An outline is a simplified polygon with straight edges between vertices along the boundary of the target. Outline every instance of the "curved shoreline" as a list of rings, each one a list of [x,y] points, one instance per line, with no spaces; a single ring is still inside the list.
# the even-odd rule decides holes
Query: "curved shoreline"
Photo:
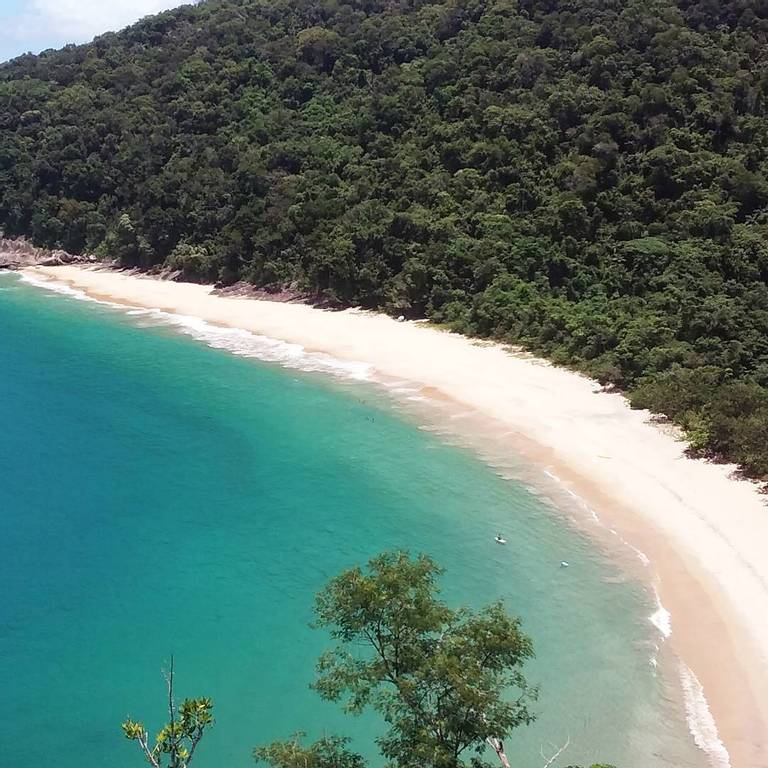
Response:
[[[674,630],[668,642],[702,686],[734,768],[765,768],[768,764],[768,615],[768,560],[762,550],[768,539],[768,508],[753,484],[728,477],[733,468],[689,459],[683,454],[684,444],[649,421],[647,412],[632,411],[621,395],[602,393],[594,381],[528,356],[512,353],[495,344],[477,342],[418,323],[399,323],[385,316],[354,310],[327,313],[307,306],[212,295],[210,286],[165,282],[118,272],[69,266],[31,268],[36,277],[66,282],[91,296],[123,304],[198,317],[215,324],[246,329],[345,360],[367,362],[383,375],[415,382],[511,431],[509,447],[528,456],[539,466],[553,468],[561,481],[597,510],[625,540],[648,555],[662,604],[671,611]]]

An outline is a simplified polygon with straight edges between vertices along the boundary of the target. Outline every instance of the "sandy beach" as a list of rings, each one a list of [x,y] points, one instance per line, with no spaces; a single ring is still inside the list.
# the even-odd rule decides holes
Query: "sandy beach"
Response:
[[[768,768],[768,512],[768,500],[753,483],[732,479],[733,467],[689,459],[672,430],[655,425],[647,412],[631,410],[623,396],[601,392],[597,382],[532,357],[435,329],[424,323],[398,322],[385,316],[356,310],[329,312],[307,306],[213,295],[210,286],[174,283],[113,271],[74,266],[32,268],[26,271],[38,278],[66,282],[92,296],[134,306],[199,317],[211,323],[245,329],[344,360],[366,362],[382,377],[409,381],[491,421],[509,435],[509,450],[521,450],[583,499],[630,544],[645,553],[650,561],[645,570],[671,615],[671,634],[666,642],[680,664],[681,685],[687,688],[691,729],[699,745],[708,749],[712,765],[740,768]],[[696,705],[700,684],[730,759]]]

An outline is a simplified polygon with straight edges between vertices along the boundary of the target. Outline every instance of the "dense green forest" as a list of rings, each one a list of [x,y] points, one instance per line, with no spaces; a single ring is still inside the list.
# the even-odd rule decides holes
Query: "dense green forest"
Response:
[[[210,0],[153,17],[87,45],[17,59],[0,67],[0,226],[9,235],[28,235],[39,245],[91,252],[145,269],[162,265],[190,279],[231,283],[241,279],[269,289],[287,288],[335,303],[354,304],[433,319],[467,333],[515,342],[628,391],[634,404],[665,413],[688,430],[695,451],[740,462],[751,476],[768,477],[768,0]]]

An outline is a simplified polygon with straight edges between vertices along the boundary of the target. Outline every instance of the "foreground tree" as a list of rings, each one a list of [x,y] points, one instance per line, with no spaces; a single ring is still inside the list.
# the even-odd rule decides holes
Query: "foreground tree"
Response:
[[[358,714],[369,705],[382,714],[390,729],[377,743],[390,768],[489,768],[485,757],[494,751],[505,768],[510,768],[503,741],[514,729],[535,719],[527,706],[536,698],[536,689],[528,685],[520,669],[533,654],[531,640],[521,631],[519,619],[508,616],[500,602],[474,613],[466,609],[452,610],[438,599],[437,577],[443,572],[427,555],[411,559],[405,552],[382,554],[369,562],[366,572],[356,567],[333,579],[316,599],[316,626],[327,629],[339,645],[321,657],[314,687],[326,700],[344,700],[347,711]],[[205,730],[213,724],[211,699],[186,699],[176,712],[174,701],[174,671],[172,658],[167,681],[169,722],[160,732],[150,749],[147,728],[129,718],[122,726],[125,736],[138,744],[147,762],[155,768],[177,768],[189,768]],[[367,768],[365,759],[348,748],[348,738],[327,736],[307,746],[302,745],[303,732],[290,739],[254,749],[254,758],[275,768]],[[552,768],[568,746],[566,741],[541,767]],[[591,768],[614,768],[607,765],[595,765]]]
[[[295,735],[292,740],[283,742],[275,742],[265,747],[257,748],[254,752],[257,761],[263,761],[277,768],[365,768],[365,762],[362,757],[350,751],[347,747],[349,739],[336,737],[325,737],[307,747],[301,745],[301,739],[306,735],[300,732]]]
[[[488,766],[484,759],[490,744],[504,765],[509,765],[502,741],[516,728],[535,719],[529,707],[537,692],[527,684],[520,667],[533,655],[531,640],[521,631],[519,619],[510,617],[499,602],[475,613],[465,609],[452,610],[438,598],[437,576],[442,572],[427,555],[413,560],[403,553],[383,554],[370,561],[366,572],[357,567],[339,575],[319,594],[316,604],[317,627],[326,628],[339,645],[322,656],[318,664],[318,677],[313,686],[325,700],[344,701],[346,710],[356,714],[369,706],[381,713],[389,728],[377,744],[390,765],[400,768],[455,768]],[[279,768],[306,765],[320,767],[361,765],[360,758],[347,751],[345,741],[327,740],[302,749],[298,739],[255,750],[255,757]]]
[[[130,717],[121,725],[127,739],[137,742],[148,763],[155,768],[163,768],[167,756],[169,768],[188,768],[191,764],[198,746],[207,728],[213,724],[212,703],[209,698],[185,699],[176,712],[174,701],[174,666],[172,657],[169,671],[165,675],[167,684],[169,721],[161,730],[156,737],[154,746],[150,748],[148,732],[142,723],[133,721]]]

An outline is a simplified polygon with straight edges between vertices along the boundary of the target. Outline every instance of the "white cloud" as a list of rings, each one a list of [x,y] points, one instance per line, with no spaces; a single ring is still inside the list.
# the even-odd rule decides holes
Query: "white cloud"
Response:
[[[36,17],[50,30],[80,40],[89,39],[104,32],[118,30],[136,21],[144,16],[162,11],[179,4],[170,0],[32,0],[32,15]]]
[[[2,2],[0,2],[0,61],[28,50],[36,52],[49,47],[60,47],[68,43],[83,43],[106,31],[117,31],[145,16],[181,5],[184,0],[29,0],[24,10],[2,16]]]

